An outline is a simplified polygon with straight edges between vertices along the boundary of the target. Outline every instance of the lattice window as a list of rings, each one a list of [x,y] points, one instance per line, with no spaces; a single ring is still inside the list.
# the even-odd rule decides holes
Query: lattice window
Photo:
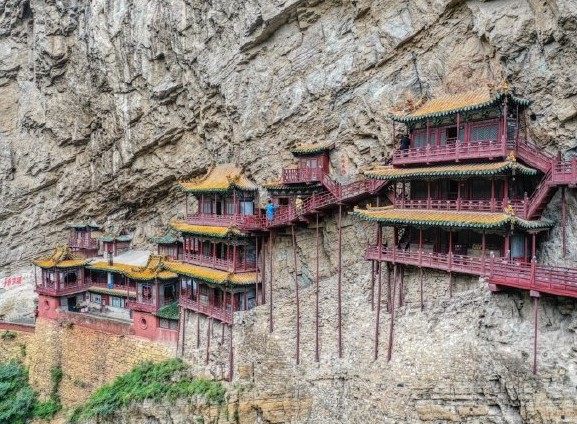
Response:
[[[471,128],[470,139],[472,141],[496,141],[498,136],[498,124],[493,124],[491,125],[486,125],[473,127]]]

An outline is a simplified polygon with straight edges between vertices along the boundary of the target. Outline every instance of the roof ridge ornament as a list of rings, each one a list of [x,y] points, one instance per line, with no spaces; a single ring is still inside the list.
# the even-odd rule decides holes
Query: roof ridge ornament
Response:
[[[514,162],[516,162],[517,161],[515,155],[514,151],[512,149],[507,157],[507,161]]]

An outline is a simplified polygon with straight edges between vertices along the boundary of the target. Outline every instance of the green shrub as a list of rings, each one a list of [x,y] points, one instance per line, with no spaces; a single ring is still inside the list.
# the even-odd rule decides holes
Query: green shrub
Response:
[[[5,330],[0,337],[3,340],[12,340],[16,338],[17,337],[17,333],[13,332],[14,331]]]
[[[34,407],[33,413],[34,417],[46,420],[52,419],[56,413],[60,411],[61,407],[60,403],[52,399],[47,400],[49,401],[43,402],[38,402]]]
[[[25,424],[32,415],[36,399],[36,394],[30,387],[28,383],[28,372],[22,365],[14,362],[4,364],[0,364],[0,424]]]
[[[176,378],[177,373],[188,368],[180,359],[172,359],[158,363],[143,363],[129,373],[119,377],[112,383],[99,389],[89,398],[87,402],[74,410],[70,419],[72,422],[93,417],[102,417],[112,415],[120,409],[128,406],[133,402],[137,402],[149,399],[160,401],[166,399],[173,402],[177,399],[194,395],[202,396],[212,403],[220,405],[225,402],[225,388],[218,382],[202,379],[198,379],[187,377]]]

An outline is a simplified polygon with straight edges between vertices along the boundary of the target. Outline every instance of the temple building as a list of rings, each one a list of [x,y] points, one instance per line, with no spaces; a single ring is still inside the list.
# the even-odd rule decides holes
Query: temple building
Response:
[[[513,95],[506,85],[488,90],[480,90],[429,101],[401,115],[392,115],[393,121],[406,125],[406,132],[400,146],[393,154],[392,165],[377,165],[364,172],[366,177],[387,182],[394,195],[390,206],[355,209],[356,217],[378,223],[376,244],[368,248],[366,256],[371,261],[436,269],[488,277],[489,287],[533,285],[540,266],[536,264],[537,246],[547,235],[554,223],[539,217],[560,182],[551,178],[558,166],[553,156],[529,143],[526,138],[526,109],[530,102]],[[522,283],[508,281],[507,272],[510,276],[522,269],[527,280]],[[392,238],[385,240],[383,226],[392,228]]]
[[[84,266],[89,262],[69,247],[59,247],[54,250],[52,254],[33,261],[34,265],[40,269],[40,276],[38,276],[35,269],[35,277],[36,291],[38,294],[38,312],[39,316],[55,319],[57,317],[59,308],[70,311],[76,311],[78,306],[84,299],[84,293],[87,288],[87,284]]]
[[[93,257],[98,255],[100,245],[99,244],[99,238],[102,236],[101,227],[92,220],[77,222],[70,224],[71,233],[68,244],[72,251],[77,253],[87,258]]]
[[[156,237],[150,237],[149,241],[157,245],[157,256],[165,257],[170,260],[183,260],[183,240],[181,236],[173,229],[169,229],[164,235]]]
[[[130,249],[132,242],[132,235],[122,232],[117,233],[112,232],[103,234],[99,239],[101,244],[101,252],[104,257],[116,256]]]
[[[170,222],[171,228],[181,234],[183,239],[183,262],[167,261],[164,267],[180,276],[180,307],[232,325],[234,312],[250,309],[256,305],[259,287],[257,258],[259,253],[258,241],[260,237],[257,233],[263,229],[264,217],[256,207],[258,186],[245,177],[241,169],[233,165],[216,165],[202,178],[179,183],[182,190],[187,194],[186,219]],[[196,210],[188,212],[188,194],[195,197]]]

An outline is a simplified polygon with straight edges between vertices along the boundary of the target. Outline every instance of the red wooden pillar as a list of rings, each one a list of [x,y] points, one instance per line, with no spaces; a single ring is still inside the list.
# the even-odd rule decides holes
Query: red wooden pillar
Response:
[[[236,271],[237,261],[237,246],[235,243],[233,246],[233,258],[232,260],[233,264],[232,266],[233,272]]]
[[[503,191],[504,189],[503,198],[503,208],[505,208],[508,206],[509,202],[509,181],[508,176],[505,176],[504,180],[504,184]]]
[[[395,263],[394,267],[393,276],[392,290],[393,290],[391,298],[390,318],[389,335],[388,344],[387,361],[389,362],[392,357],[393,336],[394,324],[394,316],[395,298],[395,294],[397,275],[397,266]]]
[[[342,205],[343,204],[339,203],[338,220],[338,285],[337,289],[338,317],[338,346],[339,358],[342,358]]]
[[[186,219],[188,219],[189,211],[189,205],[188,192],[186,192],[185,195],[185,213]]]
[[[431,208],[431,203],[432,205],[431,198],[431,184],[430,180],[427,180],[427,207],[430,208]]]
[[[421,310],[422,312],[424,308],[423,291],[423,271],[422,267],[419,267],[419,271],[420,287],[420,302]]]
[[[210,346],[210,341],[211,337],[210,330],[212,321],[212,317],[208,317],[207,322],[207,338],[206,351],[205,364],[208,364],[209,362]]]
[[[186,322],[187,324],[187,309],[185,308],[181,308],[182,314],[181,313],[182,319],[182,337],[181,352],[181,356],[184,356],[185,346]],[[180,326],[180,321],[179,324]]]
[[[459,142],[460,140],[460,114],[461,113],[457,112],[456,120],[457,134],[457,140],[455,141]]]
[[[53,272],[55,276],[55,284],[56,290],[60,290],[60,273],[54,266],[53,271]]]
[[[318,362],[320,361],[319,345],[319,259],[320,261],[319,254],[319,215],[317,212],[316,217],[316,279],[315,302],[315,361]]]
[[[375,336],[374,357],[375,361],[378,357],[379,336],[380,328],[380,316],[382,297],[382,233],[382,229],[380,224],[378,224],[377,238],[378,256],[378,261],[376,265],[376,269],[378,273],[377,282],[377,306],[375,328]],[[374,261],[372,261],[372,262],[374,266]]]
[[[229,353],[229,381],[232,381],[233,379],[234,362],[233,361],[233,328],[232,323],[230,326],[229,324],[230,332]]]
[[[536,234],[534,231],[532,234],[532,252],[531,257],[532,259],[536,257]]]
[[[266,247],[264,237],[261,239],[262,261],[262,269],[261,288],[262,304],[266,304]]]
[[[270,250],[269,254],[270,260],[270,276],[269,297],[269,332],[272,333],[274,328],[273,323],[273,255],[274,237],[274,233],[271,229],[269,240],[270,239],[269,246],[270,244]]]
[[[565,187],[562,187],[561,195],[562,199],[562,251],[562,255],[564,259],[566,256],[566,229],[567,213],[567,209],[566,192]]]
[[[214,242],[212,242],[212,263],[215,264],[216,262],[216,243]]]
[[[299,293],[298,278],[297,261],[296,242],[296,238],[294,228],[294,224],[291,227],[292,242],[293,252],[294,270],[295,276],[295,290],[296,312],[296,364],[298,365],[300,362],[300,304]]]
[[[495,206],[495,181],[494,177],[491,177],[491,193],[490,210],[491,212],[495,212],[496,211]]]
[[[398,243],[398,229],[395,225],[395,227],[393,227],[393,263],[396,263],[396,254]]]
[[[531,295],[534,300],[534,339],[533,348],[534,352],[533,363],[533,374],[537,374],[537,356],[538,322],[538,312],[540,293],[535,291],[531,291]]]
[[[457,210],[461,210],[461,182],[459,179],[457,182]]]
[[[505,236],[504,244],[504,248],[505,252],[504,253],[508,261],[510,258],[510,234],[508,231]]]
[[[259,270],[258,251],[259,253],[258,244],[258,237],[255,237],[255,261],[256,273],[255,302],[258,307],[259,304]],[[245,265],[246,263],[246,250],[245,248]]]
[[[482,254],[481,258],[482,264],[482,269],[483,275],[485,270],[486,256],[486,232],[487,231],[483,230],[482,235]]]

